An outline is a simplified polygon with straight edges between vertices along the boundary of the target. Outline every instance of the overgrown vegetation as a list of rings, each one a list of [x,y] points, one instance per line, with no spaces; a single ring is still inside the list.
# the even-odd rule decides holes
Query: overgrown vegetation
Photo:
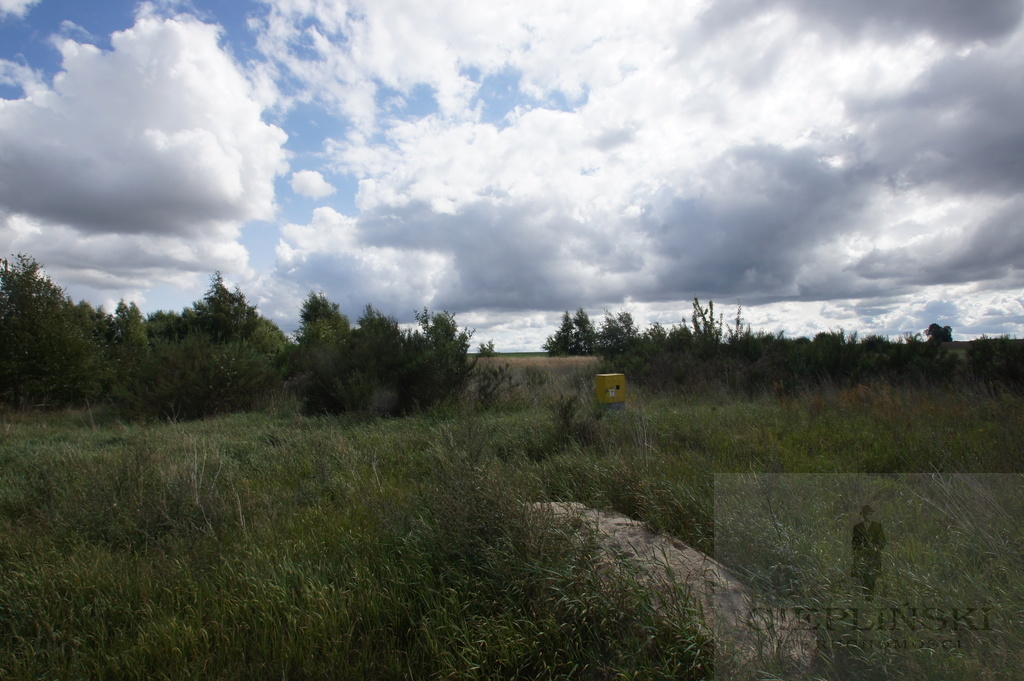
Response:
[[[627,411],[611,414],[592,407],[593,361],[498,358],[478,367],[506,377],[484,405],[470,389],[462,400],[397,419],[302,416],[296,406],[278,402],[274,410],[186,422],[126,423],[110,410],[6,413],[0,426],[0,606],[6,634],[0,641],[0,671],[4,678],[144,677],[289,678],[709,678],[716,664],[715,649],[682,594],[653,593],[627,565],[596,560],[595,547],[536,510],[531,501],[575,501],[634,517],[711,554],[716,552],[716,483],[722,474],[884,474],[910,472],[943,477],[965,472],[1001,473],[1020,497],[1024,453],[1022,397],[976,384],[945,392],[910,386],[837,387],[757,398],[665,395],[637,389]],[[1024,663],[1019,631],[1004,627],[950,657],[903,649],[854,658],[875,678],[1004,678]],[[757,584],[756,566],[767,560],[766,584],[783,584],[777,565],[790,565],[806,576],[812,566],[830,565],[834,588],[844,589],[845,543],[826,542],[805,557],[792,523],[765,532],[752,509],[743,574]],[[963,551],[987,551],[985,564],[970,562],[971,599],[984,597],[1010,612],[1022,603],[1018,552],[976,545],[977,513],[965,514],[966,497],[940,519],[955,531]],[[1018,506],[995,505],[986,498],[984,514],[1001,518],[999,546],[1024,547]],[[936,565],[927,539],[913,550],[889,524],[890,542],[921,553],[922,565]],[[845,678],[825,665],[815,671],[821,678]],[[924,585],[942,577],[923,571],[914,578]]]
[[[951,651],[868,648],[864,636],[822,654],[811,678],[979,678],[1012,678],[1024,664],[1024,641],[1012,616],[1024,610],[1021,555],[1024,544],[1024,399],[1021,345],[1008,339],[982,339],[954,352],[933,339],[860,337],[840,331],[801,340],[754,332],[695,300],[688,324],[639,330],[628,313],[609,314],[591,336],[584,313],[566,317],[579,345],[603,356],[466,358],[472,334],[447,313],[419,312],[411,329],[368,306],[354,325],[320,292],[307,296],[294,343],[216,274],[205,297],[180,313],[143,314],[123,302],[110,314],[70,300],[27,256],[3,264],[0,328],[0,562],[0,678],[11,678],[437,678],[704,679],[727,669],[758,679],[785,669],[731,667],[684,592],[652,589],[629,563],[602,559],[587,535],[546,515],[534,502],[569,501],[626,514],[723,560],[778,604],[861,607],[848,576],[847,518],[867,493],[890,524],[900,508],[913,523],[887,525],[893,561],[878,598],[992,604],[998,624]],[[625,369],[631,385],[628,410],[608,413],[593,403],[593,373]],[[791,481],[773,496],[750,491],[765,478]],[[1001,476],[989,486],[972,483],[980,472]],[[926,475],[925,483],[902,483],[909,474]]]
[[[587,317],[582,309],[572,319],[566,311],[561,327],[545,344],[550,355],[595,354],[604,358],[604,371],[627,372],[632,380],[653,389],[674,391],[680,389],[701,393],[724,391],[752,395],[768,392],[793,394],[799,390],[835,385],[851,386],[876,382],[925,385],[944,390],[962,382],[986,381],[1005,389],[1020,390],[1024,383],[1024,343],[1007,338],[982,338],[966,344],[966,351],[953,351],[942,346],[953,338],[951,328],[931,324],[923,340],[920,334],[909,334],[895,340],[876,335],[860,336],[840,330],[819,333],[812,339],[787,337],[744,327],[740,306],[732,323],[727,323],[710,300],[706,306],[694,298],[690,320],[668,328],[655,324],[641,331],[628,312],[606,313],[601,326],[593,332],[594,344],[590,353],[571,343],[578,321]]]
[[[348,411],[403,413],[426,408],[460,393],[473,367],[467,356],[472,331],[459,329],[451,313],[417,312],[417,328],[407,330],[369,305],[355,327],[323,293],[310,293],[301,310],[301,326],[294,343],[270,320],[262,316],[239,289],[229,290],[219,272],[214,274],[206,296],[181,312],[161,311],[144,318],[136,305],[120,301],[113,315],[83,302],[75,304],[31,257],[22,255],[0,266],[0,403],[17,408],[49,408],[105,402],[119,409],[125,417],[179,420],[258,409],[284,397],[286,384],[299,393],[309,413],[337,413]]]

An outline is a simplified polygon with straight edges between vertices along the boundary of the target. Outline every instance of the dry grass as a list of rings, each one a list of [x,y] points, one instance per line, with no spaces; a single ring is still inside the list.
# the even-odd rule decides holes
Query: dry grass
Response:
[[[477,361],[480,367],[508,365],[513,368],[534,367],[551,371],[557,371],[561,369],[574,369],[579,367],[596,366],[599,362],[599,358],[592,356],[551,357],[545,356],[498,356],[481,358]]]

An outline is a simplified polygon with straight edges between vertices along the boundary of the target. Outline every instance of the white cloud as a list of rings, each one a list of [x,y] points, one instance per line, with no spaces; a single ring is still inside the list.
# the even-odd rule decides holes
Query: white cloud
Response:
[[[913,329],[915,307],[977,326],[994,318],[977,310],[1008,310],[1022,279],[1020,212],[1024,53],[1019,3],[991,0],[968,12],[953,0],[941,0],[933,13],[916,0],[872,0],[859,7],[799,0],[697,0],[678,3],[563,0],[484,3],[461,0],[261,0],[266,14],[250,19],[264,62],[240,68],[218,45],[218,30],[186,17],[163,19],[149,6],[132,29],[115,35],[110,54],[72,40],[63,42],[64,73],[49,84],[23,65],[0,64],[0,81],[23,85],[26,98],[0,106],[0,207],[8,213],[8,241],[40,242],[27,225],[79,238],[85,253],[99,236],[160,234],[181,267],[202,267],[213,254],[244,268],[238,230],[248,220],[275,219],[273,180],[288,171],[282,131],[261,121],[265,110],[283,113],[296,102],[328,112],[317,121],[331,173],[359,181],[352,216],[326,209],[281,228],[276,270],[260,279],[261,294],[282,311],[312,288],[321,288],[351,311],[369,302],[401,315],[424,305],[464,313],[520,342],[563,309],[631,306],[643,315],[686,315],[693,296],[743,302],[753,318],[797,334],[838,326],[890,333]],[[322,199],[336,190],[317,170],[299,170],[289,177],[294,193]],[[517,313],[533,321],[523,327],[503,316]],[[943,301],[963,301],[955,314]],[[313,128],[299,130],[307,147]]]
[[[302,299],[309,290],[331,291],[333,300],[340,303],[344,312],[356,318],[368,303],[387,313],[406,318],[430,302],[451,271],[451,259],[433,250],[369,245],[361,242],[354,219],[327,207],[321,207],[314,210],[312,221],[307,225],[287,224],[282,227],[282,237],[277,248],[278,283],[270,286],[266,294],[272,307],[287,308],[279,299],[287,297],[296,315]]]
[[[161,18],[147,5],[132,28],[113,34],[110,52],[68,39],[59,44],[63,66],[50,85],[22,67],[6,64],[2,77],[23,87],[24,98],[0,101],[0,206],[8,215],[8,228],[0,227],[0,237],[51,265],[68,258],[78,258],[83,268],[107,272],[111,287],[129,281],[138,288],[170,280],[181,271],[246,271],[246,251],[238,242],[240,225],[252,219],[270,220],[275,216],[274,178],[287,171],[286,133],[261,119],[262,108],[245,73],[219,45],[219,29],[186,16]],[[36,236],[10,230],[11,219],[36,225]]]
[[[336,193],[336,188],[325,180],[322,174],[318,171],[302,170],[292,174],[291,185],[292,190],[299,194],[311,198],[322,198]]]
[[[0,0],[0,19],[7,15],[24,16],[30,7],[38,3],[41,0]]]
[[[916,167],[951,176],[963,140],[976,139],[979,131],[954,92],[973,82],[972,103],[999,108],[997,79],[1017,78],[1020,36],[958,49],[956,28],[923,18],[901,32],[878,29],[890,15],[910,22],[904,9],[871,6],[877,15],[835,38],[842,13],[812,12],[797,0],[759,5],[733,3],[725,11],[709,4],[547,2],[498,8],[457,3],[416,4],[272,1],[262,49],[296,79],[304,96],[339,107],[353,128],[326,146],[337,171],[360,179],[352,246],[437,251],[451,269],[420,294],[432,304],[462,310],[536,310],[593,305],[613,307],[626,298],[653,305],[700,296],[758,304],[788,300],[801,317],[778,313],[801,330],[823,322],[821,300],[874,300],[878,310],[923,285],[931,296],[960,281],[951,271],[964,261],[949,255],[975,244],[974,253],[1012,228],[1000,211],[1007,194],[988,200],[967,184],[936,186],[928,177],[905,175]],[[382,94],[385,87],[407,95],[423,84],[438,106],[427,113],[407,111]],[[944,135],[955,137],[943,162],[926,165],[928,145]],[[895,322],[848,315],[841,303],[826,310],[873,329],[889,331]],[[1012,125],[983,135],[1014,148]],[[1020,272],[1016,251],[1007,251],[998,266]],[[991,287],[1008,286],[1017,280],[992,273]],[[899,257],[909,249],[917,255],[912,268]],[[938,81],[944,71],[962,80]]]

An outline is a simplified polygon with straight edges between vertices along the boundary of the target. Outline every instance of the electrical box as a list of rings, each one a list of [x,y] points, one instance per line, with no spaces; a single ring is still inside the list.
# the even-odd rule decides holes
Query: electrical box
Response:
[[[624,408],[626,399],[626,382],[624,374],[596,374],[595,379],[596,395],[599,403],[607,405],[611,408],[616,409],[620,409]]]

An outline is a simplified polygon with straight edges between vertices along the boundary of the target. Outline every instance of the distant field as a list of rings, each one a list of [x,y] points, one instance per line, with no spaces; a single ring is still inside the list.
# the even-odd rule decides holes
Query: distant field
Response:
[[[590,356],[550,357],[545,353],[502,353],[494,357],[486,357],[477,359],[483,365],[496,365],[508,364],[514,367],[534,366],[553,369],[590,366],[598,364],[600,360],[598,357]]]
[[[497,353],[497,357],[509,358],[522,357],[547,357],[548,353],[541,351],[535,352],[503,352]],[[476,356],[476,353],[469,353],[473,356]]]

